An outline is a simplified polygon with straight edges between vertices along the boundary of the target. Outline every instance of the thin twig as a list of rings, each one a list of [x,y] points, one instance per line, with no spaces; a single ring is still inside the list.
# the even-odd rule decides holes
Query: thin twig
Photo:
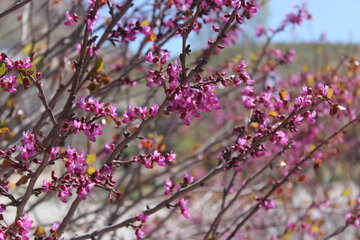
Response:
[[[1,13],[0,14],[0,20],[3,16],[4,17],[9,14],[25,5],[28,3],[32,1],[33,0],[21,0],[17,2],[13,5],[13,6]]]

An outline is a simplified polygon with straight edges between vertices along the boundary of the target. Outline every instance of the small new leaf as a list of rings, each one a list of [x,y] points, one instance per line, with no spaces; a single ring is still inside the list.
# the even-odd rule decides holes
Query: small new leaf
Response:
[[[97,154],[89,154],[87,157],[87,162],[90,164],[92,164],[97,160],[96,155]]]
[[[4,62],[0,62],[0,75],[2,75],[6,73],[7,69],[6,68],[6,64]]]
[[[333,97],[333,92],[334,92],[333,88],[329,88],[331,89],[328,89],[327,98],[331,99],[332,95]]]
[[[10,132],[9,128],[5,127],[1,128],[0,129],[0,134],[5,134],[9,132]]]

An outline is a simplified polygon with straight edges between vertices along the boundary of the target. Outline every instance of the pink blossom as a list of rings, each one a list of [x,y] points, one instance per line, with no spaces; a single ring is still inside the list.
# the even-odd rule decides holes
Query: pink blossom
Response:
[[[83,200],[86,200],[86,195],[90,193],[91,189],[96,185],[93,181],[93,183],[90,183],[85,186],[78,188],[77,191],[78,197]]]
[[[138,221],[145,222],[147,222],[145,221],[149,218],[148,217],[143,210],[140,214],[135,217]]]
[[[23,240],[28,240],[31,238],[28,236],[27,235],[30,231],[31,230],[33,221],[29,220],[29,218],[28,214],[23,215],[25,216],[19,218],[16,222],[16,226],[18,227],[19,236],[20,234]]]
[[[252,109],[250,108],[254,108],[256,107],[255,100],[253,97],[246,96],[242,96],[242,100],[243,100],[242,104],[247,108]]]
[[[50,158],[54,160],[58,158],[58,154],[60,150],[60,147],[51,147],[50,153],[49,157],[50,155]]]
[[[256,36],[258,37],[262,37],[260,36],[266,35],[266,29],[262,26],[257,26],[256,31]]]
[[[184,177],[183,178],[184,183],[183,183],[185,186],[194,182],[195,179],[194,178],[191,173],[186,173]]]
[[[141,240],[145,233],[143,232],[141,228],[136,228],[135,233],[137,240]]]
[[[202,85],[198,88],[191,88],[190,84],[186,84],[181,87],[176,89],[175,94],[172,95],[169,105],[168,110],[178,113],[184,124],[189,125],[192,118],[195,117],[200,117],[200,112],[210,112],[220,108],[220,103],[217,97],[213,92],[215,90],[214,86],[208,84],[206,85]]]
[[[182,215],[186,218],[190,219],[191,218],[190,211],[190,207],[187,206],[189,202],[189,200],[185,200],[184,198],[181,198],[178,203],[178,205]]]
[[[63,185],[62,184],[61,189],[58,194],[58,196],[63,203],[67,203],[67,197],[72,196],[71,189],[72,191],[72,186],[66,187],[68,186]]]
[[[73,26],[78,20],[78,15],[75,13],[74,12],[71,16],[69,12],[70,11],[66,11],[65,15],[67,20],[64,24],[67,26]]]
[[[105,144],[105,151],[106,153],[110,153],[114,151],[115,147],[115,145],[113,144]]]
[[[52,183],[45,180],[43,180],[43,183],[42,192],[46,192],[50,191],[52,187]]]
[[[174,189],[176,185],[174,181],[172,180],[169,179],[171,178],[166,178],[165,181],[164,186],[165,190],[166,190],[164,194],[167,195],[173,192]]]
[[[282,146],[287,146],[289,142],[288,138],[284,132],[282,131],[277,131],[273,137],[272,136],[272,141],[278,143]]]
[[[11,93],[15,93],[17,92],[16,88],[15,88],[17,84],[16,78],[17,77],[13,75],[9,75],[9,76],[1,78],[0,79],[0,84],[2,88],[6,91]]]
[[[21,156],[24,159],[28,159],[36,155],[39,150],[37,143],[37,140],[34,134],[31,134],[27,131],[22,133],[23,137],[23,138],[21,141],[22,145],[20,146]]]
[[[0,240],[5,240],[6,238],[6,232],[2,229],[0,227]]]

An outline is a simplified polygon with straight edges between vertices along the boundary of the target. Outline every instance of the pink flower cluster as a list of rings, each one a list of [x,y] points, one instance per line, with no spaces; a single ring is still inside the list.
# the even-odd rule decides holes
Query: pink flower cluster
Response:
[[[260,201],[262,201],[260,204],[259,206],[260,208],[264,208],[266,210],[274,209],[275,207],[275,201],[270,199],[266,199],[263,201],[262,200],[262,198],[257,196],[253,197],[256,199],[254,200]]]
[[[170,179],[171,178],[166,178],[164,183],[164,187],[166,191],[165,192],[164,194],[166,195],[170,194],[174,192],[174,190],[186,187],[190,184],[194,182],[195,179],[194,178],[191,173],[186,173],[184,177],[183,176],[183,181],[180,186],[177,186],[175,181]]]
[[[88,0],[89,5],[89,9],[85,18],[83,18],[85,21],[87,28],[87,30],[91,33],[93,32],[93,28],[96,23],[97,23],[98,19],[97,12],[98,14],[98,8],[95,8],[96,2],[95,0]],[[72,26],[78,22],[79,17],[76,13],[70,14],[69,11],[66,11],[65,16],[67,20],[64,24],[67,26]]]
[[[200,85],[197,87],[192,87],[188,83],[176,89],[170,97],[170,102],[168,108],[169,112],[174,112],[180,114],[180,117],[185,125],[190,125],[190,122],[193,117],[200,117],[200,112],[210,112],[216,110],[220,108],[220,103],[217,97],[214,92],[215,88],[213,85],[207,84]]]
[[[167,60],[170,56],[169,52],[165,50],[159,49],[154,49],[159,53],[155,54],[151,51],[149,51],[146,57],[147,62],[160,65],[159,69],[153,70],[148,70],[149,76],[145,79],[147,79],[147,86],[150,87],[154,86],[155,84],[167,88],[165,80],[168,79],[169,89],[174,90],[178,87],[180,80],[180,73],[183,71],[177,60],[168,64],[166,68],[166,75],[164,70],[164,66]]]
[[[245,61],[243,59],[238,65],[234,65],[232,68],[235,74],[230,76],[226,77],[227,73],[226,71],[217,71],[212,75],[206,78],[204,81],[209,82],[215,82],[213,83],[221,82],[221,84],[225,87],[234,86],[238,87],[242,85],[253,85],[255,82],[250,77],[246,70],[247,65]],[[249,95],[253,95],[253,88],[249,86],[245,87],[251,89],[252,93],[248,92]]]
[[[0,66],[5,67],[5,70],[0,77],[0,86],[6,91],[12,93],[16,93],[17,91],[16,87],[17,85],[17,77],[10,72],[11,70],[15,70],[17,71],[31,68],[32,66],[31,59],[32,58],[28,57],[24,60],[20,60],[14,61],[8,57],[5,53],[1,53],[0,56]],[[36,76],[40,78],[41,78],[41,73],[37,73]]]
[[[83,131],[90,141],[94,142],[96,141],[96,137],[97,135],[101,135],[103,134],[102,130],[105,126],[105,125],[94,123],[88,122],[86,121],[86,117],[82,117],[79,121],[78,119],[70,120],[66,121],[66,122],[62,128],[62,133],[67,133],[71,131],[75,134],[77,134],[82,131]]]
[[[28,234],[30,231],[31,230],[33,221],[29,220],[29,216],[26,214],[24,216],[19,218],[16,222],[16,226],[18,227],[18,232],[21,237],[22,240],[28,240],[31,238],[28,235]]]
[[[295,5],[294,7],[299,11],[296,13],[291,13],[287,14],[285,19],[282,23],[283,27],[284,26],[288,23],[290,23],[296,25],[301,25],[302,21],[306,19],[310,19],[312,18],[305,4],[304,4],[301,6]]]
[[[91,33],[93,32],[93,28],[97,22],[98,20],[98,15],[97,17],[98,12],[98,8],[96,9],[95,10],[96,0],[88,0],[89,4],[90,4],[88,12],[86,18],[86,25],[89,32]]]
[[[22,137],[21,143],[22,143],[20,147],[19,148],[21,152],[21,155],[22,159],[26,160],[34,156],[39,152],[38,141],[34,134],[32,134],[27,131],[26,131],[22,133],[23,139]]]
[[[16,85],[17,85],[16,76],[10,74],[9,76],[0,78],[0,84],[2,88],[6,91],[11,93],[15,93],[17,92]]]
[[[72,189],[77,188],[76,193],[80,199],[85,200],[87,195],[90,193],[92,188],[98,184],[106,185],[111,187],[114,186],[115,182],[112,177],[111,171],[111,167],[106,165],[105,168],[106,169],[101,175],[98,170],[91,174],[86,174],[88,169],[90,166],[85,158],[85,154],[84,150],[80,155],[75,148],[71,149],[69,145],[66,150],[63,156],[64,156],[65,166],[67,170],[65,176],[60,179],[56,177],[54,171],[52,172],[51,176],[52,180],[51,182],[43,180],[42,192],[53,191],[58,191],[58,196],[62,202],[67,203],[67,198],[72,195]],[[54,148],[54,155],[57,151],[57,148]]]
[[[88,112],[92,112],[93,113],[97,116],[101,116],[105,117],[106,116],[111,118],[115,120],[115,121],[119,121],[117,117],[118,115],[116,112],[117,109],[116,106],[109,104],[101,103],[95,98],[90,97],[90,98],[86,100],[86,98],[82,97],[80,101],[75,105],[79,108]]]
[[[296,55],[296,51],[295,49],[291,49],[284,52],[279,49],[271,48],[268,51],[268,56],[273,59],[276,59],[279,63],[280,64],[290,64],[293,62]],[[269,71],[273,69],[271,69],[264,69]]]
[[[170,53],[166,50],[158,49],[154,49],[160,53],[156,54],[155,54],[151,51],[148,52],[145,58],[147,62],[152,63],[154,64],[159,63],[162,65],[164,65],[169,57],[170,57]]]
[[[78,20],[79,17],[76,13],[70,14],[69,11],[66,11],[65,16],[67,20],[64,24],[67,26],[72,26],[79,21]]]
[[[156,163],[160,166],[166,166],[167,163],[170,163],[176,161],[176,154],[172,152],[168,153],[162,154],[157,150],[154,151],[154,152],[149,155],[143,154],[135,156],[133,159],[134,162],[139,162],[141,161],[143,165],[147,168],[152,168],[154,167],[154,163]]]
[[[360,195],[357,199],[356,206],[356,210],[352,213],[347,213],[345,217],[346,223],[347,224],[351,224],[355,226],[355,227],[359,227],[360,225]]]
[[[6,65],[7,70],[11,70],[12,69],[17,70],[28,69],[32,67],[32,65],[30,57],[26,57],[26,59],[24,60],[20,60],[14,61],[9,58],[5,53],[1,53],[0,56],[0,62],[4,62]]]
[[[131,21],[124,25],[125,26],[118,25],[117,29],[111,31],[109,38],[112,41],[119,41],[116,39],[121,38],[121,42],[128,43],[136,40],[138,34],[141,33],[145,35],[150,35],[152,30],[150,26],[143,24],[139,21],[137,21],[134,23]]]
[[[166,178],[165,181],[164,186],[165,190],[166,190],[164,194],[166,195],[171,194],[174,190],[176,185],[175,181],[170,179],[171,178]]]
[[[159,107],[156,103],[155,105],[149,108],[149,109],[146,107],[134,107],[133,105],[129,105],[129,111],[123,113],[122,118],[122,122],[126,124],[126,123],[130,123],[132,121],[136,119],[145,119],[151,116],[156,116],[158,113]]]
[[[135,217],[136,220],[140,222],[140,226],[137,226],[135,230],[135,235],[137,239],[137,240],[141,240],[145,234],[145,233],[142,228],[143,228],[145,222],[147,221],[148,217],[143,210],[140,214]]]
[[[166,69],[167,76],[169,85],[170,90],[174,90],[178,87],[180,79],[179,74],[181,73],[182,69],[177,60],[176,59],[174,63],[169,63]],[[161,71],[162,67],[158,70],[150,70],[148,71],[150,75],[146,78],[148,82],[146,85],[149,87],[151,87],[155,85],[166,86],[165,83],[166,77]]]
[[[347,213],[345,217],[346,223],[348,224],[352,224],[356,227],[359,227],[360,225],[360,216],[357,216],[351,213]]]

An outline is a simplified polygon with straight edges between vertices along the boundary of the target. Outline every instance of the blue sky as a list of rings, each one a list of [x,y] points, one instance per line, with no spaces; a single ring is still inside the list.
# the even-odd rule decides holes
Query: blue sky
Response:
[[[354,43],[360,43],[360,0],[345,0],[341,1],[337,0],[280,0],[271,0],[269,13],[268,24],[271,27],[276,27],[279,22],[284,18],[285,14],[292,11],[294,4],[299,4],[303,2],[307,3],[309,11],[313,16],[313,20],[305,22],[302,26],[298,27],[294,30],[283,33],[276,38],[277,41],[317,41],[320,37],[321,33],[325,32],[327,36],[327,40],[331,42]]]
[[[288,28],[286,31],[279,34],[273,39],[273,42],[317,42],[323,33],[326,33],[326,41],[333,43],[356,43],[360,44],[360,0],[345,0],[341,1],[337,0],[270,0],[268,8],[268,17],[266,21],[267,28],[268,27],[276,28],[285,17],[286,13],[295,12],[297,11],[293,8],[294,4],[299,4],[306,3],[308,7],[309,11],[312,15],[313,19],[309,21],[304,21],[302,25]],[[179,54],[181,50],[181,41],[179,37],[167,43],[164,47],[170,50],[175,55]],[[202,37],[197,36],[194,39],[190,38],[190,43],[192,42],[193,50],[197,50],[203,41],[206,41],[207,37],[206,36]]]

